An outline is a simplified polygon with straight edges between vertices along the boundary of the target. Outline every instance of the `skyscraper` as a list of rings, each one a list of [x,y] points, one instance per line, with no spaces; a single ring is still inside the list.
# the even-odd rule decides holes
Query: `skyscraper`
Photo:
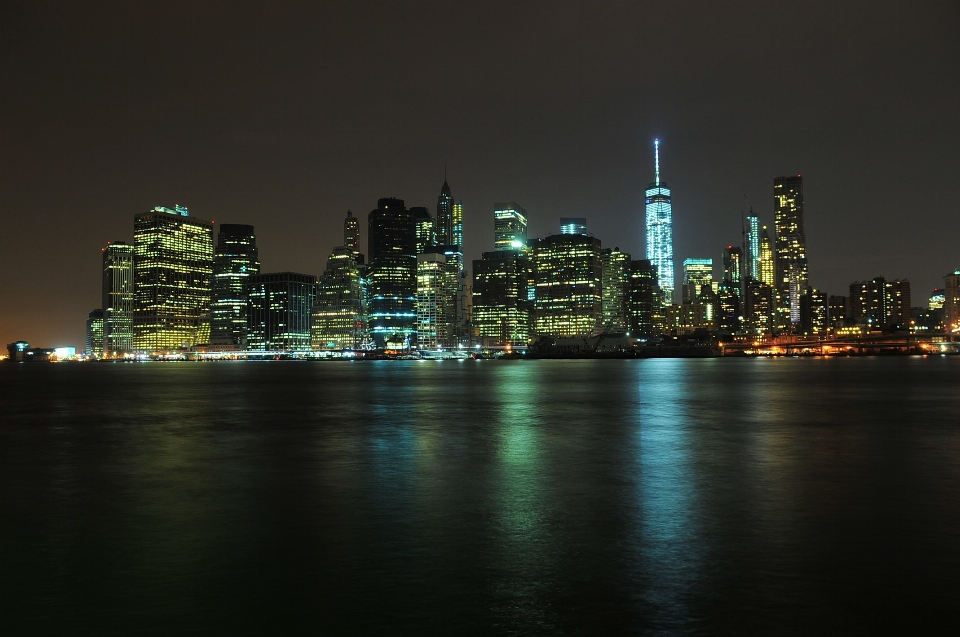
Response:
[[[217,244],[215,249],[211,309],[211,331],[210,344],[216,350],[242,350],[247,348],[248,306],[248,290],[246,285],[248,277],[260,273],[260,264],[253,225],[222,224],[219,229]]]
[[[110,243],[102,250],[103,271],[102,276],[102,308],[104,313],[103,336],[103,354],[108,357],[120,356],[133,350],[134,271],[134,247],[118,240]]]
[[[316,276],[289,272],[250,275],[247,282],[249,298],[248,329],[248,348],[253,351],[302,351],[311,349],[311,317],[316,289]]]
[[[738,297],[742,296],[743,252],[739,247],[728,245],[723,254],[723,275],[721,283],[721,287],[726,287],[735,293]]]
[[[473,261],[473,326],[478,337],[489,345],[524,345],[529,337],[532,325],[532,264],[525,252],[518,250],[505,250],[482,253],[482,259]]]
[[[701,292],[703,286],[712,286],[713,280],[713,260],[710,258],[689,258],[684,260],[683,265],[682,304],[693,304]]]
[[[445,177],[438,200],[435,221],[436,244],[440,245],[460,245],[454,239],[454,202],[445,174]]]
[[[589,336],[600,327],[602,304],[601,283],[602,279],[601,244],[599,239],[583,235],[570,235],[556,234],[537,240],[533,246],[533,261],[535,285],[535,317],[536,333],[558,337]]]
[[[784,320],[789,314],[789,325],[797,325],[800,320],[799,298],[805,293],[808,286],[808,277],[804,221],[803,183],[801,175],[777,177],[774,180],[776,247],[776,266],[777,288],[783,310]]]
[[[759,222],[758,217],[754,215],[751,206],[750,213],[746,218],[745,239],[745,269],[744,276],[751,279],[760,280],[760,245]]]
[[[169,351],[209,342],[210,332],[209,319],[213,262],[213,222],[190,217],[187,207],[177,206],[172,209],[159,206],[152,210],[135,216],[134,239],[134,257],[135,281],[133,327],[133,346],[136,351],[150,352]]]
[[[627,314],[628,326],[631,336],[644,339],[656,337],[655,319],[660,303],[657,283],[658,277],[655,266],[648,260],[635,260],[630,263],[627,305]]]
[[[417,255],[417,302],[416,306],[417,324],[417,341],[419,349],[435,349],[441,347],[455,347],[457,343],[454,332],[455,289],[457,284],[457,273],[447,267],[447,255],[435,250]]]
[[[494,226],[495,251],[516,250],[526,246],[527,240],[527,216],[525,210],[513,202],[503,202],[495,204],[494,216],[495,228]]]
[[[763,226],[760,236],[759,251],[759,280],[771,287],[776,288],[776,270],[772,243],[768,233],[767,226]]]
[[[104,356],[104,311],[101,309],[95,309],[89,313],[85,328],[85,352],[87,356],[100,357]]]
[[[945,329],[949,332],[960,332],[960,269],[957,269],[951,273],[945,275],[944,299],[943,310]]]
[[[426,207],[410,207],[410,212],[414,217],[416,236],[416,254],[422,254],[435,245],[435,222],[429,211]]]
[[[353,254],[355,260],[358,265],[364,265],[364,256],[359,249],[359,219],[353,216],[351,211],[347,210],[347,215],[344,221],[344,247],[348,248]]]
[[[369,214],[369,243],[370,265],[368,271],[369,312],[368,316],[371,335],[378,347],[402,347],[411,345],[416,333],[416,275],[417,271],[416,240],[416,224],[413,216],[405,207],[403,200],[392,198],[379,199],[378,207]]]
[[[660,179],[659,156],[659,139],[655,139],[655,180],[645,191],[646,257],[657,268],[659,285],[664,305],[673,304],[674,277],[672,223],[672,205],[671,190]]]
[[[627,309],[631,254],[620,251],[617,247],[613,249],[605,249],[601,251],[602,267],[602,307],[601,330],[605,333],[615,334],[628,332]]]

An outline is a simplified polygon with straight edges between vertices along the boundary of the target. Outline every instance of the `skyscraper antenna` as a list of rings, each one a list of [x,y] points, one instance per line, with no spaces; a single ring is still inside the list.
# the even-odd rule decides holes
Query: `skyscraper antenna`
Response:
[[[660,183],[659,172],[659,139],[655,137],[655,183],[658,187]]]

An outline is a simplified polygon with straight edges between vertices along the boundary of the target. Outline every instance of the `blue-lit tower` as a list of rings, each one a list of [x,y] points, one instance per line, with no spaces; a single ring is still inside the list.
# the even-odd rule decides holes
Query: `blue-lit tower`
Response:
[[[646,251],[646,257],[656,269],[658,273],[658,283],[663,295],[662,301],[665,306],[673,303],[674,281],[671,190],[659,180],[659,139],[655,139],[655,182],[650,184],[645,193]]]

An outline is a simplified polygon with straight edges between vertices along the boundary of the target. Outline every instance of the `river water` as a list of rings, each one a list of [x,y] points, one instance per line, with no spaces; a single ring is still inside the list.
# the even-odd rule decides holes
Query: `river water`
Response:
[[[6,635],[275,634],[846,634],[896,628],[920,634],[946,618],[955,626],[960,590],[960,357],[871,358],[139,363],[0,365],[0,628]]]

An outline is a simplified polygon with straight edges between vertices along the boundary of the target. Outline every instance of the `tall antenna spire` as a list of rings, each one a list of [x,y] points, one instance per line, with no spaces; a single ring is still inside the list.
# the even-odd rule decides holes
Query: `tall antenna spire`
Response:
[[[659,170],[659,140],[657,137],[655,140],[655,183],[658,187],[660,183]]]

